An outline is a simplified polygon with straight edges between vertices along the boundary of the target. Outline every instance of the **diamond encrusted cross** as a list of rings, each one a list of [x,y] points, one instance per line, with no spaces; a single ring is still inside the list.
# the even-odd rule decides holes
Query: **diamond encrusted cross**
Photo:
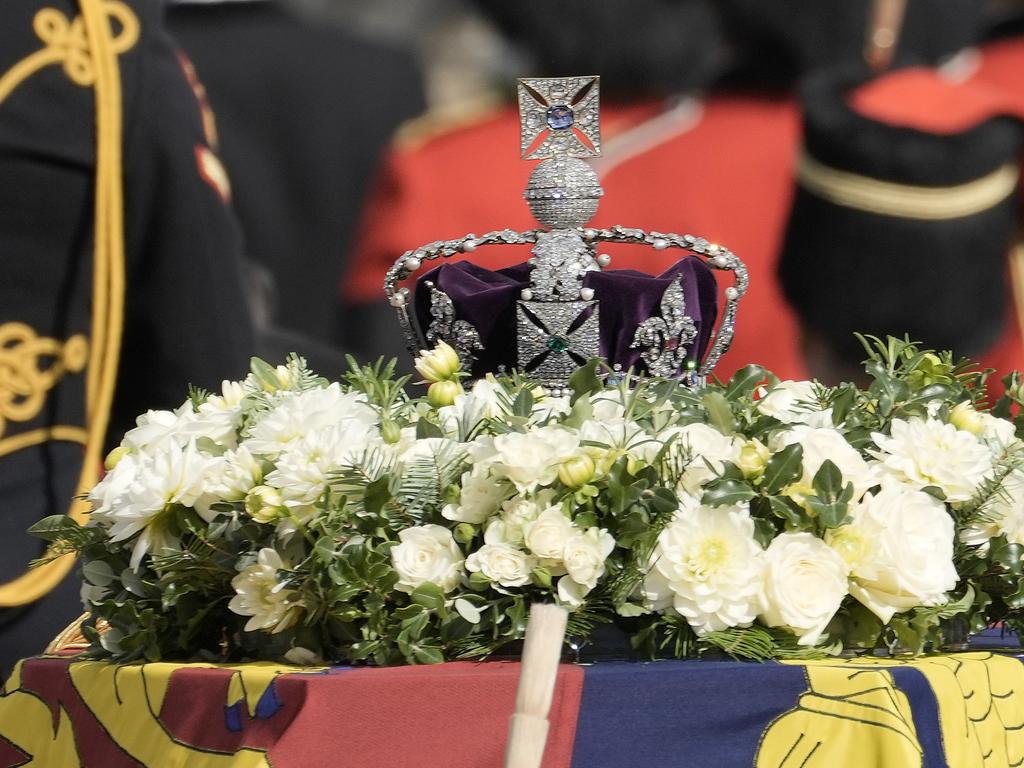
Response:
[[[601,152],[599,113],[599,76],[560,78],[522,78],[518,80],[518,96],[521,130],[521,154],[524,159],[542,159],[560,155],[580,158],[600,156]]]
[[[522,301],[517,303],[519,370],[530,373],[547,386],[566,386],[569,378],[574,370],[599,353],[599,333],[597,301],[550,302]]]

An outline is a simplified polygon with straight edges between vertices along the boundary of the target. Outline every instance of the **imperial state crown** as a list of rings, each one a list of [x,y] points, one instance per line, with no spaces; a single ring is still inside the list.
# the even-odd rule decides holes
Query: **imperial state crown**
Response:
[[[390,304],[396,309],[410,352],[414,355],[442,340],[452,346],[474,377],[495,371],[517,369],[557,392],[567,387],[570,375],[589,358],[602,357],[615,369],[653,376],[678,378],[693,386],[704,382],[732,341],[738,304],[749,284],[745,264],[727,248],[700,237],[617,226],[606,229],[588,227],[603,193],[596,171],[584,160],[602,154],[598,76],[519,79],[520,151],[524,160],[542,160],[530,175],[524,197],[540,228],[521,232],[507,229],[429,243],[405,252],[387,272],[384,288]],[[678,248],[688,253],[660,275],[608,269],[611,257],[597,252],[599,242],[645,245],[656,250]],[[417,278],[413,287],[399,286],[430,261],[471,254],[483,245],[533,245],[530,261],[492,272],[466,259],[443,263]],[[734,283],[720,292],[715,270],[733,273]],[[716,329],[721,297],[725,307]]]

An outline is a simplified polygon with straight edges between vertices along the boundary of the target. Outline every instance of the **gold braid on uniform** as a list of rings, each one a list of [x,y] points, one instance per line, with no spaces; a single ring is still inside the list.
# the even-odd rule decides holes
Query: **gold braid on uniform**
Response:
[[[37,414],[48,391],[65,371],[86,370],[86,426],[84,436],[74,427],[57,427],[4,439],[8,452],[51,439],[78,439],[85,443],[85,456],[78,484],[78,496],[87,492],[97,480],[104,437],[107,430],[121,343],[125,282],[122,169],[122,100],[118,55],[135,46],[140,32],[137,18],[128,6],[116,0],[79,0],[80,15],[71,21],[57,9],[43,8],[34,17],[33,28],[44,47],[19,62],[0,78],[0,104],[26,79],[45,67],[59,63],[73,84],[95,89],[97,139],[91,344],[78,336],[63,343],[37,336],[20,324],[5,324],[0,331],[17,340],[3,348],[4,379],[0,379],[0,414],[13,421],[34,408]],[[0,608],[32,603],[53,589],[74,565],[74,555],[65,554],[0,586]],[[88,504],[80,499],[73,502],[68,514],[82,522],[88,515]],[[59,362],[44,370],[37,365],[40,355],[59,357]]]

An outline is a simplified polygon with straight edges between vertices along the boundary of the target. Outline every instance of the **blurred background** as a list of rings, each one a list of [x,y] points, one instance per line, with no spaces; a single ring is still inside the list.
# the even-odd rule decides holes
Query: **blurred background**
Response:
[[[530,164],[518,161],[512,100],[516,76],[601,74],[607,154],[597,164],[607,191],[595,224],[619,223],[696,234],[728,244],[750,267],[754,286],[741,309],[736,346],[720,368],[723,375],[755,358],[785,377],[858,378],[861,349],[852,332],[893,333],[980,358],[1000,371],[1023,364],[1011,256],[1020,210],[1016,189],[977,211],[945,217],[921,211],[889,215],[836,201],[838,193],[810,192],[801,181],[805,156],[826,168],[913,190],[955,190],[1019,160],[1019,124],[1024,98],[1022,3],[1009,0],[824,0],[636,0],[604,3],[479,0],[234,0],[224,2],[169,0],[167,25],[192,61],[209,97],[246,242],[249,284],[262,352],[273,358],[297,349],[328,374],[337,372],[347,351],[361,358],[403,354],[396,324],[378,289],[385,269],[404,251],[429,240],[532,224],[519,196]],[[668,265],[662,258],[617,256],[618,264],[656,271]],[[486,266],[506,266],[516,255],[485,256]]]

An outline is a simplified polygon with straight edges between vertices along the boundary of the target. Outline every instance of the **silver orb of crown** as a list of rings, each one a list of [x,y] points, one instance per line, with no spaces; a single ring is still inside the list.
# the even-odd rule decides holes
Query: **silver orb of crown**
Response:
[[[595,214],[600,200],[604,193],[594,169],[583,160],[575,157],[560,155],[546,160],[539,164],[530,175],[524,196],[535,219],[543,225],[551,229],[571,229],[584,226]]]

